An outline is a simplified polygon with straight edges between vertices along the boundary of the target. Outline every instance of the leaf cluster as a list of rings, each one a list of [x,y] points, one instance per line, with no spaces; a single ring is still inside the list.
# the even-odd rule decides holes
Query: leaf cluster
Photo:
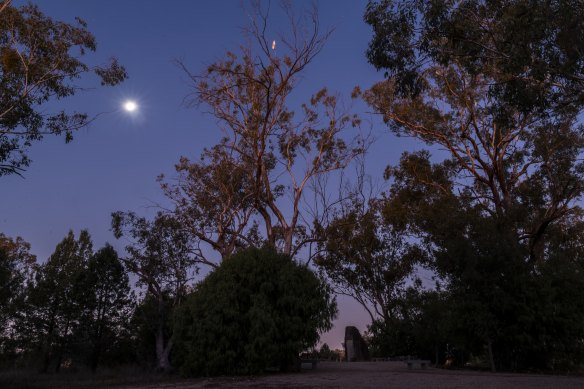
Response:
[[[29,245],[18,238],[14,243],[8,239],[6,247],[19,248],[21,258],[26,259],[31,272],[25,277],[22,268],[12,268],[12,277],[20,277],[22,285],[12,291],[21,295],[15,310],[10,310],[3,336],[2,358],[12,358],[8,366],[15,367],[22,365],[29,367],[34,366],[45,372],[50,368],[58,372],[67,359],[86,364],[94,370],[100,365],[115,362],[123,343],[129,338],[128,326],[133,307],[134,296],[130,289],[128,276],[114,249],[108,245],[94,253],[89,233],[83,230],[77,240],[72,231],[58,244],[54,252],[44,264],[37,264],[34,257],[27,254]],[[8,296],[2,296],[2,305],[16,303]]]
[[[255,374],[271,367],[286,369],[294,368],[300,352],[315,345],[319,338],[319,333],[330,329],[336,313],[336,304],[328,286],[309,269],[296,263],[287,256],[268,248],[259,249],[249,248],[227,259],[201,282],[187,300],[177,319],[178,349],[174,359],[186,375]]]
[[[0,28],[0,175],[19,173],[31,163],[26,150],[35,141],[39,141],[46,135],[64,135],[66,143],[72,140],[74,131],[87,125],[90,121],[86,113],[68,113],[64,110],[51,114],[46,114],[46,103],[74,95],[81,88],[74,83],[84,74],[92,71],[100,78],[102,85],[115,85],[123,81],[127,76],[125,69],[114,58],[109,65],[91,67],[81,59],[89,51],[96,51],[96,42],[94,36],[88,31],[86,23],[78,17],[76,25],[53,20],[44,15],[36,5],[28,4],[17,8],[8,3],[1,9]]]

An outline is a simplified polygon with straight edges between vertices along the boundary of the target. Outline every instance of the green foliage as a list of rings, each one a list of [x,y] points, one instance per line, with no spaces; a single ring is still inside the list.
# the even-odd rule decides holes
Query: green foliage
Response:
[[[582,56],[584,49],[584,7],[580,1],[567,0],[557,1],[528,1],[522,0],[502,1],[468,0],[460,2],[403,0],[369,1],[364,20],[372,27],[374,34],[367,52],[368,59],[376,68],[386,70],[388,77],[395,78],[398,94],[413,96],[432,86],[428,81],[425,74],[429,66],[436,64],[447,66],[455,64],[465,73],[492,81],[487,90],[488,97],[500,102],[499,108],[510,106],[522,112],[553,112],[583,105],[584,62]]]
[[[91,67],[79,59],[87,52],[96,50],[95,38],[87,29],[86,23],[78,17],[76,25],[55,21],[43,14],[36,5],[29,4],[16,8],[8,2],[0,10],[0,175],[19,173],[31,163],[26,150],[35,141],[39,141],[46,135],[64,135],[66,143],[71,141],[75,130],[87,125],[90,120],[86,113],[67,113],[63,111],[47,114],[46,104],[75,94],[81,88],[74,83],[83,73],[94,72],[101,80],[101,85],[116,85],[126,78],[125,69],[114,59],[106,66]]]
[[[175,167],[178,174],[178,179],[172,183],[165,182],[163,176],[158,177],[165,195],[174,202],[175,206],[174,214],[179,218],[182,226],[187,229],[201,241],[209,245],[224,258],[230,256],[236,249],[260,244],[260,238],[255,224],[251,222],[251,218],[254,213],[253,200],[249,195],[252,189],[248,172],[251,167],[234,158],[219,144],[209,149],[205,149],[201,156],[200,161],[193,162],[183,156]]]
[[[403,304],[420,314],[411,316],[409,322],[383,323],[379,326],[383,331],[373,328],[372,333],[381,335],[379,342],[390,343],[389,335],[406,327],[408,336],[396,335],[392,339],[414,339],[412,344],[397,346],[402,348],[414,346],[419,354],[431,355],[433,346],[440,359],[444,343],[453,344],[467,356],[482,356],[500,369],[564,369],[576,367],[582,360],[582,344],[580,340],[584,330],[579,312],[581,280],[576,274],[582,274],[582,225],[580,209],[574,208],[572,217],[566,217],[554,223],[546,230],[544,255],[539,263],[529,261],[530,244],[517,236],[517,224],[513,224],[506,218],[498,218],[483,211],[483,206],[469,190],[455,191],[449,164],[431,164],[427,153],[405,154],[399,166],[390,169],[394,181],[389,194],[383,203],[383,212],[404,221],[403,226],[421,240],[422,247],[426,247],[432,267],[442,284],[437,300],[430,304],[419,304],[414,299]],[[513,212],[532,213],[531,204],[516,205]],[[415,328],[426,328],[425,332],[443,345],[423,341],[424,335]],[[427,323],[438,323],[434,327]]]
[[[436,365],[443,365],[445,361],[446,345],[455,344],[459,347],[464,347],[466,343],[461,340],[457,323],[460,317],[454,317],[453,308],[454,301],[449,298],[450,294],[446,291],[440,290],[425,291],[409,287],[400,300],[400,304],[404,307],[403,315],[386,320],[374,320],[368,328],[368,339],[372,357],[393,357],[411,355],[415,355],[421,358],[431,360]]]
[[[311,210],[303,206],[311,182],[324,181],[326,177],[347,167],[351,161],[363,154],[367,146],[365,139],[358,135],[349,135],[350,129],[360,126],[360,118],[344,109],[338,97],[322,88],[303,103],[298,113],[293,110],[290,99],[303,73],[324,47],[330,31],[321,32],[318,17],[314,9],[295,16],[288,4],[281,7],[290,22],[282,36],[291,38],[276,51],[271,49],[272,38],[266,35],[269,7],[265,8],[258,2],[252,2],[248,32],[253,39],[241,48],[241,54],[227,52],[224,57],[212,63],[200,74],[192,74],[181,64],[192,80],[193,96],[191,103],[205,105],[216,119],[224,137],[218,144],[203,154],[201,163],[177,166],[182,182],[200,183],[209,177],[223,181],[185,191],[180,185],[167,187],[180,212],[184,209],[180,204],[198,199],[189,218],[195,217],[199,237],[224,257],[232,253],[240,245],[248,247],[253,245],[258,223],[263,224],[266,242],[291,256],[314,239],[310,230]],[[233,166],[233,175],[225,177],[223,169]],[[220,193],[220,200],[211,197],[216,193]]]
[[[82,307],[78,331],[79,341],[85,346],[89,365],[94,372],[97,368],[98,364],[103,361],[109,364],[123,362],[115,359],[130,357],[119,351],[124,348],[124,343],[129,337],[129,323],[133,310],[134,296],[130,289],[128,276],[122,263],[112,246],[106,245],[92,256],[89,260],[80,281],[83,287],[80,298]]]
[[[30,349],[37,347],[41,349],[42,356],[42,371],[46,372],[51,364],[56,364],[56,371],[60,368],[63,358],[69,354],[74,332],[79,325],[79,320],[82,308],[82,298],[84,286],[80,281],[89,260],[93,254],[91,238],[85,229],[80,234],[77,241],[72,231],[57,245],[55,251],[45,263],[39,267],[34,284],[29,290],[27,302],[27,312],[23,321],[24,327],[19,330],[21,336],[25,337]]]
[[[14,322],[24,307],[27,287],[30,285],[36,266],[36,257],[30,253],[30,245],[21,238],[11,239],[0,232],[0,352],[0,364],[12,364],[16,358],[16,348],[14,343],[15,333]]]
[[[319,333],[331,329],[331,322],[336,313],[336,304],[327,285],[309,269],[296,263],[286,255],[278,254],[271,249],[260,249],[250,248],[227,259],[201,282],[189,297],[177,320],[178,341],[180,348],[176,353],[174,361],[184,374],[192,375],[247,374],[259,373],[270,366],[288,370],[295,365],[300,352],[315,345],[319,338]]]
[[[36,261],[36,257],[30,253],[30,245],[21,238],[11,239],[0,232],[0,327],[5,328],[10,317],[14,314],[15,308],[21,298],[35,268]]]
[[[579,157],[584,147],[584,134],[577,117],[584,106],[582,87],[584,60],[572,49],[584,45],[583,35],[569,35],[565,30],[583,28],[584,7],[579,3],[570,11],[555,3],[536,1],[528,7],[522,0],[504,3],[473,0],[457,3],[402,1],[370,2],[366,16],[375,33],[370,48],[370,59],[377,65],[388,70],[388,79],[373,86],[364,96],[369,104],[382,115],[394,133],[413,136],[426,143],[446,149],[450,157],[437,169],[449,172],[449,181],[477,207],[477,211],[488,214],[527,244],[531,262],[544,260],[545,235],[547,227],[576,212],[578,199],[583,195],[584,165]],[[434,176],[421,173],[410,171],[419,182],[433,182]],[[440,175],[434,185],[439,188],[443,181]],[[520,49],[515,50],[517,42],[523,42]],[[395,26],[398,19],[406,25]],[[453,192],[452,188],[444,187],[445,192]],[[400,57],[402,50],[412,50]],[[534,24],[542,28],[535,33]]]
[[[393,133],[412,136],[432,146],[446,150],[449,158],[434,164],[428,152],[404,153],[398,167],[388,168],[387,177],[394,180],[382,212],[421,242],[442,285],[447,306],[440,322],[446,323],[442,339],[448,339],[473,355],[487,353],[491,368],[516,369],[531,367],[553,369],[581,362],[583,325],[579,315],[566,313],[581,301],[575,279],[563,271],[569,268],[578,275],[581,271],[580,251],[575,244],[582,224],[581,198],[584,192],[584,165],[580,157],[584,146],[584,133],[578,119],[584,107],[583,7],[581,2],[503,1],[422,2],[381,0],[369,2],[365,17],[375,32],[367,54],[371,64],[386,71],[386,79],[365,92],[366,101],[382,115]]]
[[[1,312],[8,314],[3,333],[1,353],[3,358],[12,358],[12,367],[40,367],[41,372],[47,372],[50,367],[58,372],[66,361],[73,364],[87,364],[94,372],[99,364],[110,364],[131,359],[133,355],[129,346],[129,322],[133,308],[133,294],[130,290],[128,276],[114,249],[109,244],[94,254],[89,233],[83,230],[77,240],[72,231],[58,244],[54,252],[44,264],[36,265],[34,256],[28,253],[29,245],[20,239],[13,241],[0,234],[0,259],[7,259],[12,276],[7,286],[11,287],[9,296],[3,294],[2,308],[9,307]],[[12,281],[19,281],[22,285],[15,285]]]
[[[354,297],[370,313],[372,321],[378,318],[388,321],[403,314],[401,302],[407,284],[418,282],[414,273],[415,269],[424,263],[424,254],[415,244],[407,242],[405,233],[382,214],[384,201],[371,201],[365,205],[356,197],[348,201],[336,217],[325,227],[320,229],[320,249],[315,262],[340,293]]]
[[[584,361],[584,342],[581,337],[584,332],[584,279],[582,275],[584,271],[584,222],[580,219],[568,221],[554,227],[548,247],[551,256],[537,271],[529,276],[529,288],[522,292],[528,309],[524,309],[517,326],[520,330],[506,335],[515,342],[521,341],[521,347],[517,350],[518,355],[512,354],[508,356],[511,363],[563,371],[580,368]]]
[[[179,221],[169,215],[159,213],[154,220],[150,221],[131,212],[113,212],[112,217],[112,229],[116,238],[127,237],[130,242],[125,248],[129,255],[124,261],[129,271],[138,276],[137,285],[145,288],[150,293],[156,296],[166,293],[179,299],[185,294],[188,281],[197,270],[201,257],[195,254],[197,250],[190,234],[183,228]]]
[[[184,228],[180,221],[170,215],[159,213],[152,222],[133,213],[115,212],[112,216],[112,228],[116,237],[128,236],[131,240],[130,244],[125,247],[129,255],[124,261],[129,271],[137,276],[137,286],[144,288],[147,294],[146,299],[151,298],[153,302],[148,300],[146,305],[148,309],[155,301],[156,313],[150,317],[155,326],[154,334],[157,363],[157,369],[167,372],[170,368],[169,356],[174,343],[174,337],[172,331],[172,325],[168,324],[173,312],[182,302],[187,292],[190,281],[201,263],[209,264],[201,255],[195,241],[189,231]]]

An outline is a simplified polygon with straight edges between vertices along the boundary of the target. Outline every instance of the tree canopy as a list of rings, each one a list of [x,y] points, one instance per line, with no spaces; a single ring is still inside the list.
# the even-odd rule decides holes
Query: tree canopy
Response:
[[[178,63],[191,79],[192,93],[187,100],[194,105],[203,104],[217,120],[218,128],[224,135],[220,142],[203,153],[203,161],[189,165],[188,159],[182,159],[177,169],[181,177],[179,185],[165,188],[179,206],[178,211],[184,211],[185,196],[196,196],[198,209],[186,209],[191,215],[182,219],[196,221],[201,238],[221,253],[231,253],[237,242],[249,243],[249,237],[255,237],[258,223],[262,228],[263,237],[270,245],[280,248],[285,254],[294,254],[314,238],[311,233],[313,215],[308,212],[302,203],[313,181],[344,169],[356,157],[364,153],[367,145],[363,136],[348,130],[359,126],[361,119],[343,106],[339,98],[324,88],[315,91],[295,111],[290,98],[303,74],[314,59],[322,50],[331,32],[321,31],[317,11],[307,12],[299,16],[295,15],[290,4],[283,3],[283,10],[289,22],[278,50],[273,50],[266,33],[269,17],[269,8],[255,2],[250,12],[251,21],[246,30],[250,43],[242,47],[241,53],[228,52],[200,73],[190,72],[184,63]],[[220,184],[222,200],[229,202],[218,207],[214,198],[210,208],[200,213],[200,208],[207,204],[202,192],[185,191],[182,184],[188,182],[196,183],[204,180],[207,171],[215,173],[215,178],[222,178],[217,174],[227,162],[235,174]],[[210,224],[207,216],[218,215]],[[208,188],[216,194],[215,184]],[[222,209],[226,204],[230,207],[229,211]],[[251,228],[251,234],[243,233]]]
[[[70,352],[73,335],[79,323],[79,315],[81,308],[80,299],[82,288],[80,280],[88,261],[93,253],[92,249],[93,245],[89,233],[84,229],[76,240],[73,230],[57,245],[54,252],[45,263],[41,265],[35,276],[35,281],[29,291],[27,303],[29,308],[28,313],[24,318],[23,323],[27,330],[26,336],[32,344],[42,349],[42,371],[46,373],[52,365],[58,372],[64,357]]]
[[[119,347],[120,342],[129,337],[129,321],[133,313],[135,295],[131,290],[128,275],[123,264],[114,248],[107,244],[91,256],[79,282],[83,285],[80,298],[81,306],[79,336],[82,342],[89,343],[86,352],[89,365],[94,373],[101,361]]]
[[[273,248],[249,248],[229,257],[197,286],[184,305],[177,318],[178,349],[175,357],[184,373],[190,375],[247,374],[261,373],[267,368],[294,369],[300,352],[315,345],[320,333],[331,328],[336,312],[336,303],[328,286],[309,269],[293,261],[289,256],[277,253]]]
[[[505,2],[472,0],[458,2],[370,1],[364,18],[374,31],[367,54],[369,60],[377,69],[384,70],[386,79],[377,83],[363,94],[367,102],[384,120],[394,134],[414,137],[432,148],[446,150],[444,161],[436,161],[428,151],[404,152],[398,166],[390,166],[385,172],[392,185],[382,203],[384,218],[408,234],[426,253],[452,307],[446,316],[459,319],[450,323],[452,336],[476,354],[485,346],[491,368],[552,367],[581,353],[560,341],[552,347],[544,339],[550,331],[544,324],[550,319],[557,328],[568,329],[580,319],[564,321],[548,310],[537,291],[548,290],[557,306],[570,307],[576,300],[566,299],[552,285],[559,269],[580,265],[579,254],[569,253],[552,242],[570,240],[566,230],[578,230],[582,216],[580,202],[584,189],[584,165],[581,157],[584,144],[584,132],[578,118],[583,108],[584,39],[582,35],[584,8],[580,2],[509,1]]]
[[[129,256],[122,258],[129,271],[137,276],[136,285],[146,290],[145,308],[151,308],[156,313],[154,317],[150,317],[151,327],[154,333],[157,362],[156,368],[166,372],[171,368],[169,357],[174,343],[173,326],[168,324],[173,317],[173,312],[184,300],[194,276],[198,272],[200,264],[207,264],[206,260],[198,254],[198,250],[190,233],[175,219],[170,216],[159,213],[153,222],[132,213],[114,212],[112,216],[112,227],[114,234],[118,239],[124,236],[130,239],[130,243],[125,247]]]
[[[522,0],[503,5],[496,2],[468,1],[453,4],[407,1],[401,2],[383,1],[368,4],[366,19],[375,32],[368,53],[370,61],[379,68],[387,69],[387,80],[377,83],[364,95],[370,105],[381,114],[393,132],[415,137],[428,144],[443,147],[451,155],[444,167],[450,169],[455,184],[485,212],[508,226],[520,241],[527,242],[532,263],[542,259],[544,247],[543,238],[549,225],[578,212],[577,202],[584,189],[584,165],[580,157],[584,143],[584,132],[577,120],[583,106],[581,77],[584,60],[574,54],[584,44],[580,34],[572,34],[575,29],[582,28],[583,7],[562,2],[535,2],[532,7]],[[398,20],[401,27],[392,30]]]
[[[528,1],[522,0],[502,1],[468,0],[457,2],[443,1],[383,0],[368,2],[364,19],[372,28],[374,33],[367,52],[368,59],[377,69],[384,70],[395,83],[399,96],[416,96],[434,85],[427,77],[435,72],[437,65],[444,67],[456,66],[471,79],[479,79],[498,108],[505,112],[508,105],[522,114],[535,113],[549,116],[574,113],[583,105],[584,61],[581,54],[584,49],[584,8],[580,2],[571,0],[551,1]]]
[[[315,347],[322,332],[331,329],[337,310],[334,292],[353,297],[371,316],[366,336],[374,356],[416,355],[440,365],[502,370],[580,371],[584,365],[584,124],[584,2],[573,0],[370,0],[363,16],[373,30],[366,57],[384,76],[367,88],[355,88],[352,98],[361,97],[394,135],[411,137],[423,146],[403,151],[400,160],[385,168],[386,185],[378,193],[368,192],[364,158],[370,139],[358,132],[362,120],[336,94],[318,86],[311,95],[298,96],[300,82],[329,39],[332,30],[322,30],[316,10],[297,14],[291,2],[282,2],[281,14],[289,21],[274,47],[268,3],[252,1],[242,50],[226,52],[201,71],[192,72],[184,62],[176,61],[192,88],[186,106],[204,106],[222,137],[194,156],[180,156],[173,177],[158,177],[166,202],[151,219],[129,212],[112,212],[111,225],[115,239],[125,239],[125,255],[119,256],[109,243],[95,253],[89,232],[69,232],[46,261],[38,264],[27,242],[0,234],[0,365],[10,367],[38,367],[43,372],[137,362],[152,370],[170,372],[174,369],[191,376],[248,374],[296,369],[302,352]],[[114,85],[126,79],[125,70],[114,60],[106,66],[91,66],[83,60],[97,44],[81,19],[74,25],[52,20],[32,4],[14,8],[9,0],[0,3],[0,175],[21,173],[29,164],[28,147],[46,135],[64,135],[66,141],[92,120],[86,113],[49,111],[79,91],[77,81],[92,72],[105,85]],[[345,180],[346,168],[358,161],[354,187]],[[323,343],[319,356],[331,359],[337,354]],[[332,193],[328,182],[338,183],[339,193]]]
[[[13,333],[17,330],[14,325],[14,319],[24,307],[27,289],[33,281],[34,272],[37,266],[36,261],[36,257],[30,253],[30,244],[19,237],[13,240],[0,232],[0,329],[0,360],[6,358],[14,357],[9,351],[12,347],[8,345],[13,337]]]
[[[387,322],[403,315],[403,297],[409,284],[420,282],[415,273],[423,265],[425,258],[424,254],[415,244],[409,243],[407,234],[382,215],[384,201],[374,198],[367,204],[353,197],[320,232],[319,252],[316,257],[315,263],[335,286],[337,292],[353,297],[367,310],[371,317],[371,321],[380,320]]]
[[[77,17],[75,25],[54,20],[44,15],[36,5],[28,4],[17,8],[8,0],[0,4],[0,175],[20,174],[31,162],[26,151],[32,143],[40,140],[46,135],[64,135],[66,143],[72,140],[74,131],[88,125],[91,120],[87,113],[60,111],[50,113],[46,107],[47,103],[63,99],[78,92],[80,88],[74,81],[86,73],[92,72],[98,76],[102,85],[115,85],[121,82],[127,77],[125,70],[114,57],[109,64],[100,66],[91,66],[81,60],[87,51],[95,51],[97,46],[95,38],[87,28],[86,22]]]

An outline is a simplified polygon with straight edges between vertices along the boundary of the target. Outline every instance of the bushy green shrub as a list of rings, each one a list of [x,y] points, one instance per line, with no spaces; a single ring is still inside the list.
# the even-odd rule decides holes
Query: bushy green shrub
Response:
[[[252,248],[243,251],[227,259],[202,282],[188,298],[177,316],[176,347],[172,362],[186,375],[254,374],[273,367],[288,370],[297,364],[298,355],[303,350],[316,344],[320,332],[328,330],[336,313],[336,303],[328,286],[308,268],[295,262],[286,255],[279,254],[270,249],[258,249]]]

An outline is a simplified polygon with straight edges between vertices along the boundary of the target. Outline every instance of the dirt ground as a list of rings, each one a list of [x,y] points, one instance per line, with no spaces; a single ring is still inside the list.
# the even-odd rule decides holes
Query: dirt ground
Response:
[[[404,362],[358,362],[348,363],[320,362],[315,370],[305,370],[298,374],[282,374],[265,376],[254,378],[221,378],[189,380],[164,384],[160,383],[151,385],[133,386],[123,386],[128,389],[163,388],[178,388],[182,389],[195,388],[341,388],[354,389],[358,388],[443,389],[460,389],[464,388],[481,389],[584,389],[584,377],[555,376],[500,373],[496,374],[479,372],[446,370],[433,368],[408,370]]]

